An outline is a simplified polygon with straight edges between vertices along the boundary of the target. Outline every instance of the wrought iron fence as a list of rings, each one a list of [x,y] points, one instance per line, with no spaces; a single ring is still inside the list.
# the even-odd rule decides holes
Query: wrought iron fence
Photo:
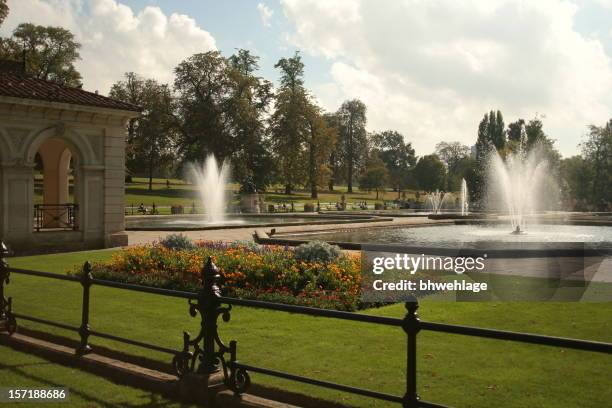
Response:
[[[34,221],[36,232],[46,229],[78,230],[78,221],[77,217],[78,211],[78,204],[34,204]]]
[[[249,372],[257,373],[400,404],[404,407],[446,407],[439,404],[420,400],[417,390],[417,367],[416,362],[418,333],[423,330],[571,349],[612,354],[612,343],[583,340],[450,324],[421,321],[417,315],[418,303],[416,299],[405,303],[406,313],[403,318],[386,317],[253,300],[240,299],[222,296],[218,284],[221,277],[217,268],[209,257],[202,270],[202,288],[197,292],[190,292],[157,288],[98,279],[92,276],[90,263],[86,262],[79,277],[13,268],[9,267],[4,258],[7,253],[6,246],[0,242],[0,329],[12,334],[17,330],[17,318],[77,332],[80,336],[80,343],[75,351],[76,355],[83,355],[92,351],[89,341],[90,336],[108,339],[172,355],[172,364],[177,375],[181,377],[188,373],[208,375],[221,371],[226,385],[237,394],[245,393],[251,382]],[[217,328],[218,317],[228,323],[233,306],[258,308],[326,318],[340,319],[401,328],[406,338],[406,389],[402,396],[302,376],[244,363],[237,359],[237,342],[233,340],[226,344],[220,338]],[[90,287],[94,285],[187,299],[189,313],[193,318],[200,314],[201,328],[197,336],[193,337],[188,332],[183,332],[183,345],[181,351],[93,330],[89,324]],[[76,326],[13,312],[11,298],[5,298],[4,289],[11,274],[27,275],[80,283],[82,290],[82,313],[80,326]]]

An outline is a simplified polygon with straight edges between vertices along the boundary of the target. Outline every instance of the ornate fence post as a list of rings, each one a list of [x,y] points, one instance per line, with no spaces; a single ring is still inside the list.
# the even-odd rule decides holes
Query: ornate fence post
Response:
[[[10,282],[9,278],[10,274],[9,268],[5,258],[8,254],[8,250],[4,242],[0,241],[0,320],[1,328],[11,334],[15,332],[16,328],[16,320],[12,313],[12,300],[9,296],[8,300],[4,294],[4,285]]]
[[[221,293],[218,284],[220,277],[218,269],[210,256],[202,269],[202,279],[203,285],[198,294],[198,306],[202,317],[201,322],[203,337],[202,355],[200,355],[200,364],[197,371],[200,374],[211,374],[219,371],[218,363],[218,359],[215,354],[215,341],[218,337],[217,328],[217,318],[219,311]]]
[[[90,289],[93,277],[91,272],[92,268],[91,264],[88,260],[83,267],[80,282],[83,289],[82,312],[82,320],[79,329],[79,334],[81,338],[80,346],[76,350],[76,355],[83,355],[88,353],[92,350],[88,343],[88,338],[90,334],[89,319]]]
[[[416,348],[416,343],[417,335],[420,330],[420,321],[418,317],[417,310],[419,306],[417,298],[411,295],[411,299],[404,304],[407,312],[404,318],[402,326],[407,335],[407,365],[406,378],[407,384],[403,402],[403,408],[417,408],[419,399],[417,392],[417,376],[416,359],[417,355]]]

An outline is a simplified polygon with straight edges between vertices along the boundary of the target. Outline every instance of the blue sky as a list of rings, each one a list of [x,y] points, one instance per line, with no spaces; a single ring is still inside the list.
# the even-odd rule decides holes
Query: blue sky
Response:
[[[267,1],[231,0],[227,1],[209,0],[127,0],[123,2],[137,11],[147,6],[158,6],[167,14],[177,12],[186,14],[194,18],[204,28],[212,34],[216,41],[218,49],[226,55],[233,53],[236,48],[245,48],[250,50],[260,57],[261,75],[275,82],[279,74],[273,65],[281,58],[291,55],[299,48],[285,40],[285,33],[292,31],[292,26],[284,16],[280,3],[276,1]],[[330,61],[325,58],[317,58],[307,54],[303,54],[307,85],[330,80],[329,70],[331,65]],[[264,4],[274,12],[269,27],[263,25],[260,13],[256,8],[259,3]]]
[[[22,21],[68,27],[82,44],[81,57],[77,67],[83,75],[85,88],[105,93],[128,70],[165,82],[172,82],[172,70],[182,60],[197,52],[218,49],[228,56],[237,48],[247,48],[260,57],[261,75],[276,83],[278,73],[274,66],[279,58],[289,56],[300,48],[305,63],[306,85],[325,110],[336,110],[345,99],[360,98],[368,105],[368,130],[399,130],[421,155],[431,153],[439,141],[458,141],[470,145],[474,143],[478,123],[486,111],[500,108],[507,123],[518,119],[539,117],[564,156],[577,154],[588,124],[602,125],[612,117],[612,0],[252,0],[9,0],[10,15],[0,29],[0,35],[7,35]],[[268,20],[262,20],[262,10],[267,10]]]

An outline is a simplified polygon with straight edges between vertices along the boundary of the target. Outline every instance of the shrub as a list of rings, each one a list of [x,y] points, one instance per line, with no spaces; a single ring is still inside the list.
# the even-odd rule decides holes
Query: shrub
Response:
[[[304,206],[304,212],[314,212],[315,210],[315,205],[312,203],[305,203]]]
[[[193,249],[185,250],[170,249],[161,244],[137,246],[124,249],[114,254],[110,260],[94,264],[92,270],[95,278],[177,290],[196,291],[201,287],[201,271],[208,257],[212,257],[222,276],[221,289],[224,296],[265,300],[300,305],[351,311],[360,307],[361,279],[361,256],[349,254],[339,257],[334,262],[306,261],[297,259],[293,249],[279,246],[259,245],[243,242],[228,243],[224,242],[198,241]],[[73,270],[72,275],[78,275],[81,269]]]
[[[250,251],[254,252],[258,252],[261,250],[261,246],[252,240],[238,240],[232,242],[228,244],[228,248],[241,248]]]
[[[384,204],[380,203],[375,203],[375,210],[384,210],[385,208]]]
[[[190,238],[185,235],[181,234],[170,234],[160,241],[160,244],[164,247],[173,250],[189,250],[195,248],[195,244]]]
[[[343,254],[338,246],[331,245],[326,242],[320,241],[313,241],[299,245],[295,250],[295,259],[307,262],[321,262],[326,263],[331,262],[339,258]]]

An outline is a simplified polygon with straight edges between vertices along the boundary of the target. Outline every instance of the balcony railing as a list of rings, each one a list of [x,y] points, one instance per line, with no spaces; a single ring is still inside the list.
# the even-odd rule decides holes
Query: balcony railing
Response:
[[[78,224],[77,220],[78,206],[77,204],[36,204],[34,207],[34,227],[37,232],[50,229],[57,230],[78,230]]]

